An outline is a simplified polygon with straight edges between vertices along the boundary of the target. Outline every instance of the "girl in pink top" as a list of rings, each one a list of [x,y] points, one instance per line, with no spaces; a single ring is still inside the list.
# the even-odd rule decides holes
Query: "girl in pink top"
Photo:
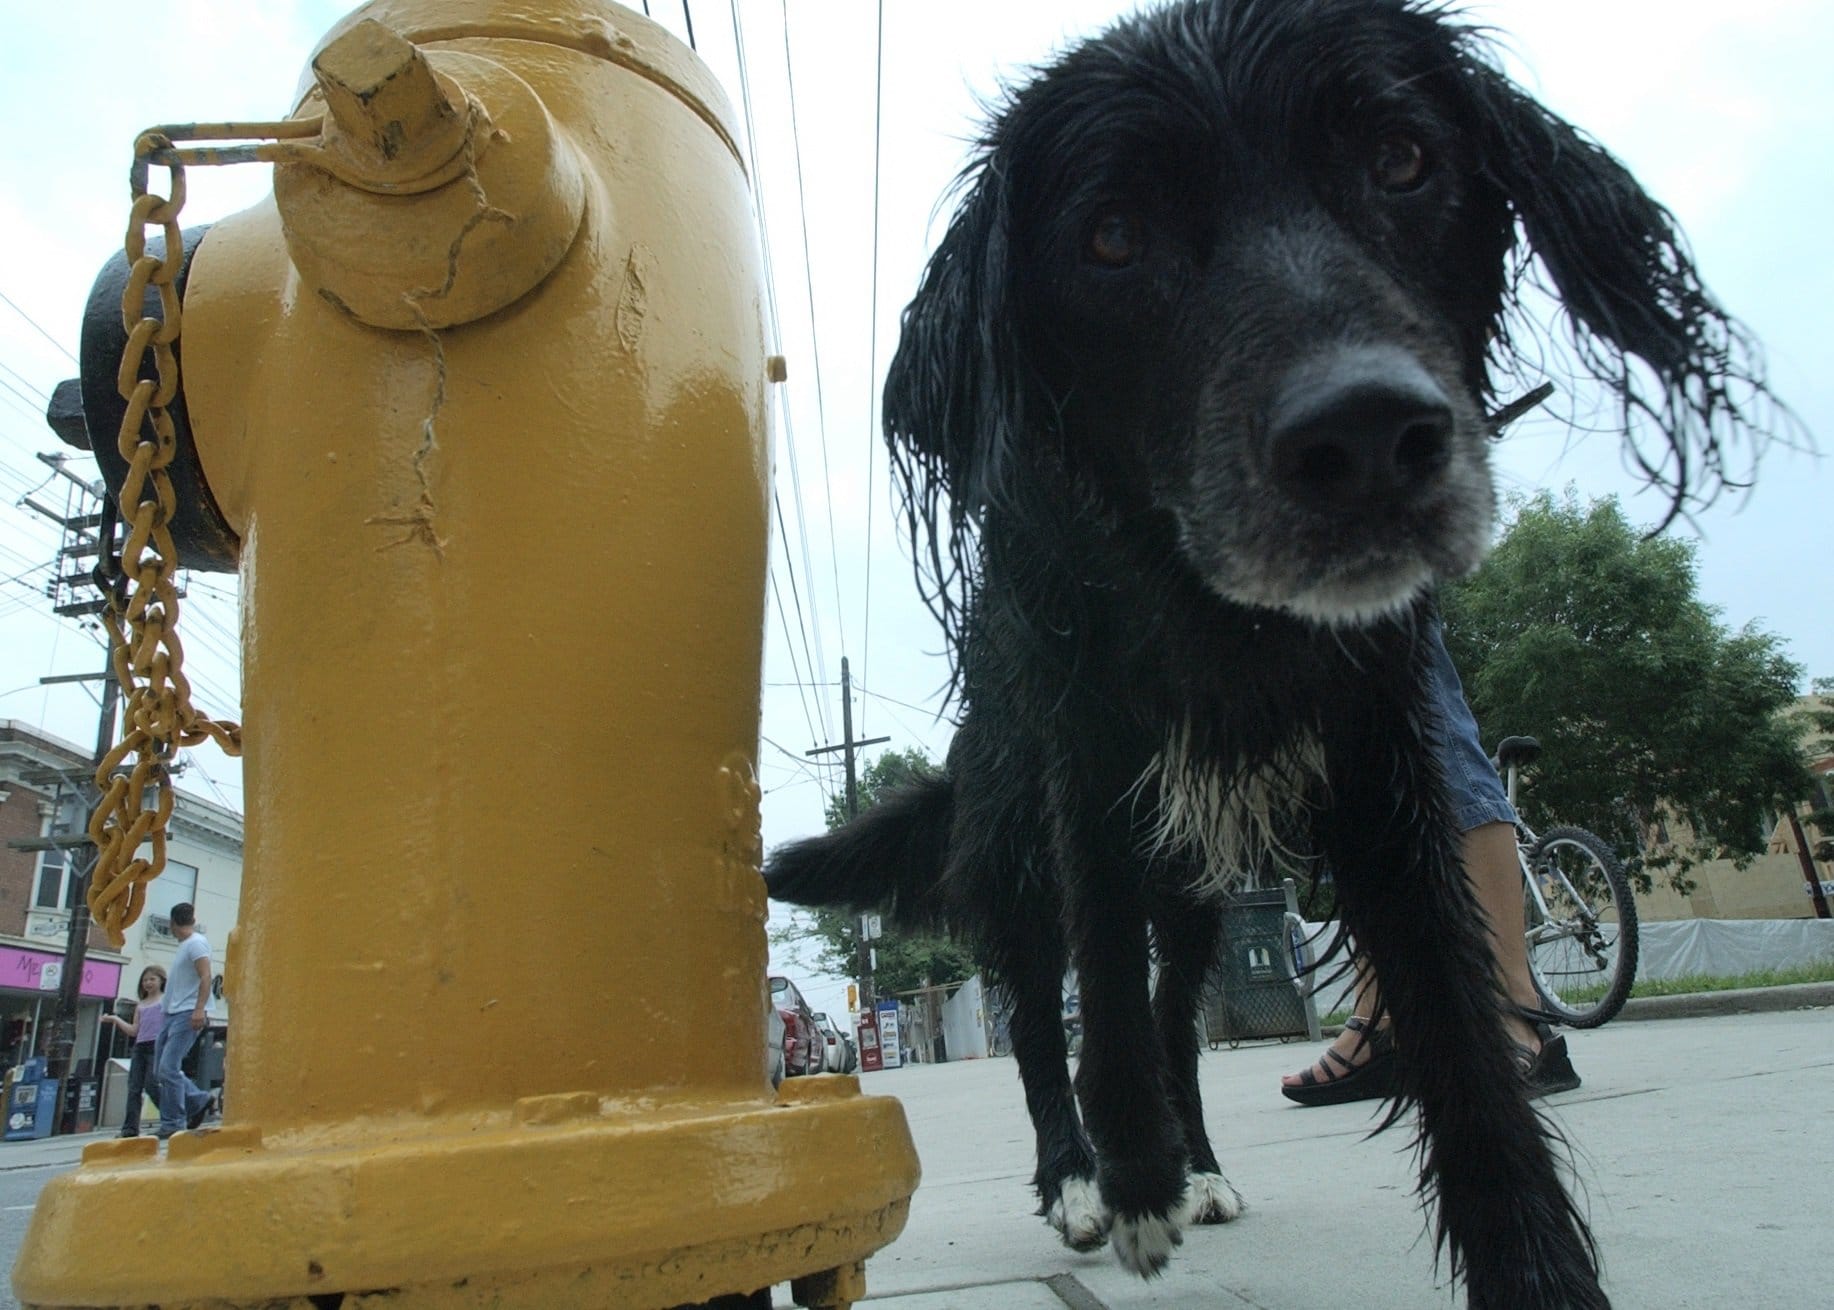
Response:
[[[158,966],[147,966],[140,975],[138,1004],[131,1024],[112,1014],[103,1014],[102,1021],[133,1037],[135,1043],[129,1069],[126,1117],[120,1133],[121,1138],[139,1136],[142,1103],[152,1066],[154,1044],[163,1023],[163,996],[167,973]]]

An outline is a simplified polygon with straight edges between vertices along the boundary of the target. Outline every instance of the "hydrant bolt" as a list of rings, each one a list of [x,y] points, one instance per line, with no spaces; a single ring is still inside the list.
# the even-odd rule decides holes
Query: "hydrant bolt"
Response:
[[[405,181],[436,169],[463,148],[467,129],[462,94],[451,96],[418,47],[375,20],[364,20],[328,45],[313,62],[313,69],[335,129],[326,145],[343,153],[358,169]]]

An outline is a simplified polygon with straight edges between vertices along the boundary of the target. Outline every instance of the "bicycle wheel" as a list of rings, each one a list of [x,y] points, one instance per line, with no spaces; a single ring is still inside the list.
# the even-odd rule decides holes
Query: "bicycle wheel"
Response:
[[[1528,870],[1540,892],[1540,900],[1525,886],[1526,940],[1533,983],[1547,1009],[1569,1027],[1593,1028],[1603,1025],[1620,1011],[1634,983],[1638,954],[1637,914],[1629,882],[1608,846],[1595,833],[1562,825],[1543,834],[1527,854]]]

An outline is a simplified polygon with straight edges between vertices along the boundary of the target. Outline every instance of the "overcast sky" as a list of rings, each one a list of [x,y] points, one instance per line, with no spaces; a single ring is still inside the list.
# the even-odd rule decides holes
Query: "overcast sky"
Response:
[[[832,768],[811,769],[801,752],[840,737],[839,664],[847,656],[857,683],[854,730],[941,755],[949,730],[936,719],[944,666],[898,539],[876,427],[876,395],[901,309],[947,216],[936,208],[976,127],[977,98],[1131,7],[1102,1],[887,0],[880,83],[875,6],[851,0],[740,0],[741,23],[782,352],[789,357],[788,420],[776,429],[776,477],[787,520],[773,541],[773,570],[795,625],[791,583],[803,610],[800,635],[770,618],[761,755],[767,845],[817,830]],[[72,373],[79,315],[95,270],[118,245],[126,211],[126,166],[135,132],[155,122],[271,118],[285,113],[311,48],[346,6],[314,1],[178,0],[157,11],[109,0],[9,7],[0,86],[0,236],[0,513],[0,713],[85,745],[94,739],[95,701],[81,687],[40,688],[39,677],[94,669],[102,659],[93,635],[51,615],[42,593],[57,538],[20,503],[48,474],[33,455],[56,447],[37,415],[53,384]],[[1748,0],[1734,7],[1683,0],[1479,0],[1466,11],[1498,29],[1509,68],[1552,107],[1602,140],[1681,218],[1709,285],[1765,341],[1777,390],[1825,443],[1834,432],[1834,268],[1825,233],[1834,205],[1834,7],[1821,0]],[[1834,674],[1834,626],[1827,601],[1826,462],[1775,449],[1750,497],[1726,499],[1697,522],[1703,595],[1733,627],[1752,622],[1781,635],[1810,674]],[[1655,498],[1638,496],[1609,437],[1574,442],[1559,423],[1523,424],[1496,452],[1505,490],[1573,487],[1585,497],[1621,492],[1635,521],[1659,516]],[[234,577],[196,576],[181,624],[200,701],[209,712],[238,715]],[[193,170],[187,225],[234,212],[268,189],[263,168]],[[700,52],[740,105],[734,7],[700,3],[691,7]],[[239,766],[203,748],[184,785],[240,809]],[[839,1008],[839,980],[817,977],[791,952],[779,952],[819,1007]],[[685,37],[681,5],[658,1],[654,16]],[[875,125],[880,198],[874,218]]]

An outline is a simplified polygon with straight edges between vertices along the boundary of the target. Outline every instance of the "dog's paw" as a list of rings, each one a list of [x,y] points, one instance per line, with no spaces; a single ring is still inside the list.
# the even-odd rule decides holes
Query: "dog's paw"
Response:
[[[1065,1180],[1059,1196],[1046,1213],[1047,1222],[1058,1232],[1067,1246],[1076,1251],[1094,1250],[1105,1241],[1110,1225],[1110,1214],[1101,1201],[1097,1186],[1092,1179],[1073,1177]]]
[[[1222,1173],[1194,1172],[1189,1176],[1183,1201],[1174,1214],[1180,1226],[1221,1224],[1232,1221],[1242,1213],[1245,1205],[1241,1196]]]
[[[1161,1272],[1169,1260],[1172,1250],[1182,1242],[1182,1236],[1178,1220],[1172,1215],[1150,1212],[1142,1215],[1116,1214],[1109,1231],[1116,1257],[1123,1267],[1143,1278],[1153,1278]]]

